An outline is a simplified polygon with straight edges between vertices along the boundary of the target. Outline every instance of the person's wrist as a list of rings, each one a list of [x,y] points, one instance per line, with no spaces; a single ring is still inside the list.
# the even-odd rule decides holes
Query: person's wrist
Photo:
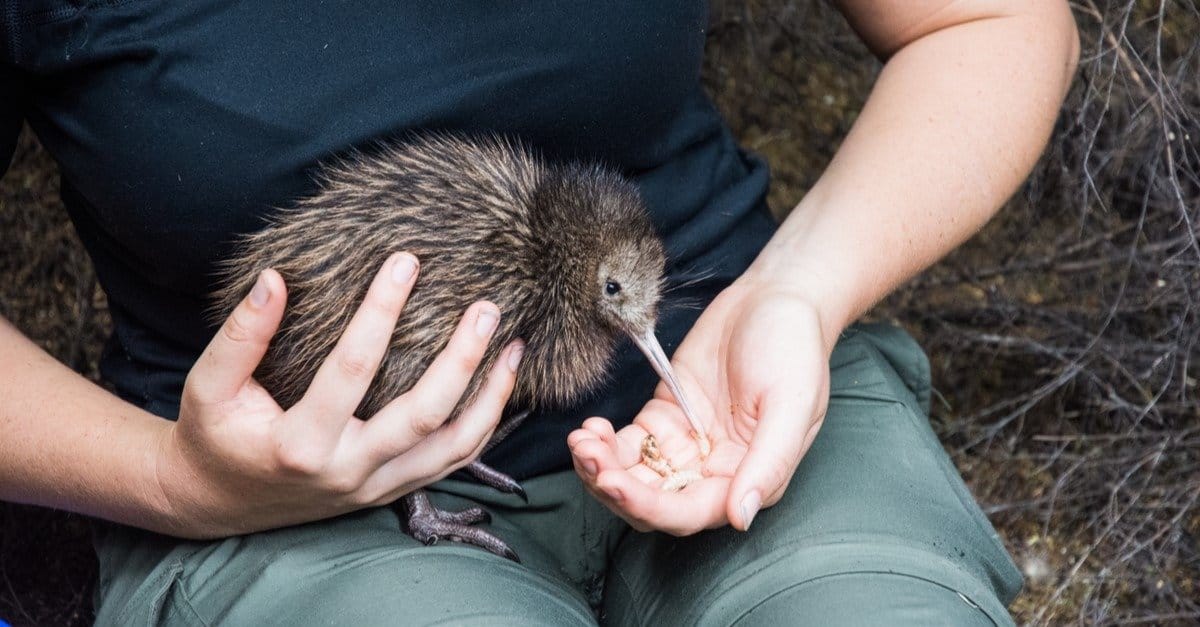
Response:
[[[148,442],[141,455],[143,466],[140,476],[144,477],[140,491],[145,502],[145,508],[152,520],[143,526],[156,527],[156,531],[177,534],[176,530],[178,517],[168,496],[167,481],[164,471],[169,465],[166,455],[165,444],[170,438],[175,423],[156,417],[158,421],[148,435]]]
[[[179,448],[178,422],[162,420],[163,426],[158,432],[147,458],[149,480],[145,489],[151,510],[157,517],[157,531],[180,537],[195,538],[214,536],[213,530],[205,529],[198,512],[190,513],[188,505],[194,500],[195,493],[202,491],[202,486],[198,485],[195,475],[186,471],[183,452]]]
[[[785,264],[763,256],[769,252],[765,250],[763,255],[739,278],[738,283],[747,289],[767,293],[773,293],[797,299],[813,310],[819,322],[827,355],[831,354],[838,337],[854,320],[853,306],[850,302],[845,286],[838,286],[828,279],[827,274],[816,269],[810,270],[794,259]]]

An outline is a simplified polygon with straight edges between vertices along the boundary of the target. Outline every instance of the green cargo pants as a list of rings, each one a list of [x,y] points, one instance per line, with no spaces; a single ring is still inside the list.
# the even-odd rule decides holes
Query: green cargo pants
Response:
[[[760,514],[748,534],[722,528],[685,538],[632,531],[586,494],[572,471],[526,480],[529,502],[473,484],[448,480],[433,486],[433,501],[449,508],[479,504],[493,513],[492,529],[522,556],[520,565],[475,548],[446,543],[426,548],[405,534],[395,512],[384,507],[320,522],[211,542],[189,542],[110,525],[97,531],[101,578],[97,594],[98,625],[264,625],[268,624],[425,625],[753,625],[1011,625],[1005,606],[1020,589],[1020,576],[928,425],[929,373],[925,355],[905,332],[883,325],[858,325],[846,333],[831,359],[832,391],[826,422],[780,503]]]

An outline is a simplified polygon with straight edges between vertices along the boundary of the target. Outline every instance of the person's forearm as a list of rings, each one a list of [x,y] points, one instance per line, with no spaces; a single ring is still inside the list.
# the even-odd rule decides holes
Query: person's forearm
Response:
[[[791,214],[748,273],[806,293],[820,308],[826,332],[833,337],[897,286],[931,264],[976,232],[1024,180],[1044,147],[1073,73],[1079,49],[1074,23],[1064,3],[1038,0],[1034,3],[1005,3],[1012,16],[964,16],[952,25],[937,25],[908,41],[892,42],[869,14],[852,21],[875,50],[892,53],[860,115],[827,170]]]
[[[125,402],[61,365],[0,317],[0,499],[60,508],[169,533],[175,526],[157,483],[156,459],[161,440],[170,423]]]

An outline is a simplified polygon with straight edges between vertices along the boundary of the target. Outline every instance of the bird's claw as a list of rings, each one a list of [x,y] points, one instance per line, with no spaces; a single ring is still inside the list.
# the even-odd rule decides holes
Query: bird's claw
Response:
[[[423,490],[419,490],[408,495],[403,499],[407,516],[406,525],[408,533],[417,540],[428,546],[435,545],[440,539],[477,546],[494,554],[519,563],[519,557],[505,542],[489,532],[473,525],[491,522],[491,517],[483,508],[475,507],[455,512],[440,509],[432,504]]]
[[[528,495],[522,486],[515,480],[509,476],[476,460],[463,469],[483,484],[496,489],[504,493],[516,494],[527,503],[529,502]]]

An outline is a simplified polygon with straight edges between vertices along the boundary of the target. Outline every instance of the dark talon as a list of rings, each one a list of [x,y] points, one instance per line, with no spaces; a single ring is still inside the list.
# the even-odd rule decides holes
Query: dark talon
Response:
[[[519,483],[507,475],[476,460],[463,469],[483,484],[505,493],[515,494],[519,496],[527,503],[529,502],[527,493]]]
[[[406,514],[406,529],[409,534],[427,546],[431,546],[443,539],[478,546],[496,555],[520,562],[516,553],[504,542],[497,537],[481,528],[471,525],[490,522],[491,518],[488,512],[476,506],[456,513],[439,509],[430,502],[424,490],[418,490],[404,497],[402,501]]]
[[[485,447],[481,456],[492,450],[495,446],[519,427],[532,413],[528,410],[524,410],[514,414],[503,420]]]

